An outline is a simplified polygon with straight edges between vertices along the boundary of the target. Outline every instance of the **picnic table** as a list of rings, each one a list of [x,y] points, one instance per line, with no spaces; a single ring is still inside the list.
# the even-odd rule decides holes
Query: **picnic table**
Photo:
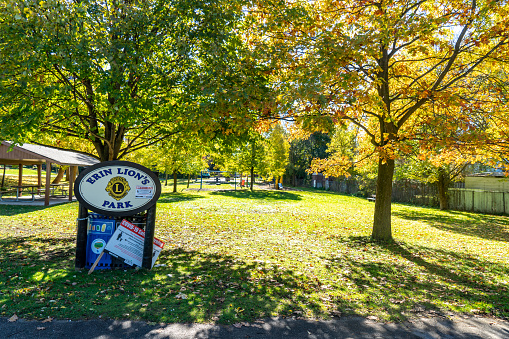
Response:
[[[57,197],[63,196],[63,197],[67,196],[68,188],[69,185],[65,183],[61,183],[63,184],[50,184],[50,196]]]
[[[8,190],[0,191],[0,201],[2,201],[2,195],[3,195],[16,192],[16,201],[19,201],[19,197],[21,196],[23,191],[24,191],[32,196],[32,201],[36,200],[35,199],[35,194],[37,194],[37,189],[40,187],[37,185],[21,185],[17,186],[12,186],[7,189]]]
[[[1,190],[0,191],[0,201],[3,201],[2,197],[7,194],[14,193],[16,192],[16,190],[9,187],[8,187]]]
[[[0,190],[0,201],[4,201],[4,196],[9,195],[15,195],[14,201],[19,201],[21,196],[22,196],[23,192],[27,193],[31,195],[31,200],[35,202],[35,195],[45,195],[45,187],[37,185],[19,185],[17,186],[10,186],[3,190]],[[50,184],[50,196],[55,197],[63,197],[67,196],[68,192],[68,183],[63,183],[61,184]]]

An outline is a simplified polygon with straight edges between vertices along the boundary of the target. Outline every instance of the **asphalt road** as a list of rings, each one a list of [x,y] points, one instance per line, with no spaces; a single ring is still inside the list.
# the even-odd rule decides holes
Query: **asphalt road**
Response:
[[[152,324],[136,321],[92,320],[75,321],[63,320],[55,320],[44,322],[19,319],[10,323],[7,318],[0,318],[0,338],[12,339],[37,338],[96,338],[100,339],[127,338],[176,338],[180,339],[195,338],[219,338],[223,339],[240,338],[290,338],[294,339],[337,338],[403,338],[407,339],[418,338],[424,339],[439,338],[481,338],[485,339],[496,338],[509,338],[509,321],[472,316],[455,315],[446,317],[441,316],[416,319],[402,323],[383,323],[360,317],[348,316],[326,321],[317,321],[306,319],[282,318],[272,318],[249,323],[241,323],[228,326],[200,324]]]

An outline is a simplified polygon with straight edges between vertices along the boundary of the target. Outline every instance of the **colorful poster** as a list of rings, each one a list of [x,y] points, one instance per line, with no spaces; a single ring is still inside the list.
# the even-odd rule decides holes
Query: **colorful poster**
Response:
[[[105,250],[115,257],[119,257],[125,260],[128,265],[132,265],[142,267],[144,242],[145,238],[145,231],[124,219],[116,230],[111,238],[106,245]],[[152,268],[164,246],[164,242],[154,237],[153,247],[152,262],[151,266]]]

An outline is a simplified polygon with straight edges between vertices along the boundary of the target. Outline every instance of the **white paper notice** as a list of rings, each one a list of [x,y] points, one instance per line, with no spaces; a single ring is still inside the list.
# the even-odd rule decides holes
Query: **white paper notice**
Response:
[[[106,245],[105,250],[106,251],[113,255],[124,259],[127,264],[142,267],[144,240],[145,232],[141,229],[126,220],[123,220],[111,238]],[[153,246],[152,265],[153,266],[164,246],[165,243],[156,238],[154,238]]]
[[[154,193],[154,187],[152,186],[136,186],[136,193],[135,198],[140,199],[150,199],[153,197]]]

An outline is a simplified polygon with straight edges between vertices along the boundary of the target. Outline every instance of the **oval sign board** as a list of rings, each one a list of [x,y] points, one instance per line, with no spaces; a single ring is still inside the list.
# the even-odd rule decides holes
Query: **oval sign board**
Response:
[[[161,193],[161,185],[159,180],[155,174],[150,170],[138,164],[126,161],[109,161],[94,165],[81,172],[77,178],[75,183],[74,192],[77,200],[87,208],[98,213],[113,216],[128,216],[136,214],[146,210],[153,206],[157,201]]]

